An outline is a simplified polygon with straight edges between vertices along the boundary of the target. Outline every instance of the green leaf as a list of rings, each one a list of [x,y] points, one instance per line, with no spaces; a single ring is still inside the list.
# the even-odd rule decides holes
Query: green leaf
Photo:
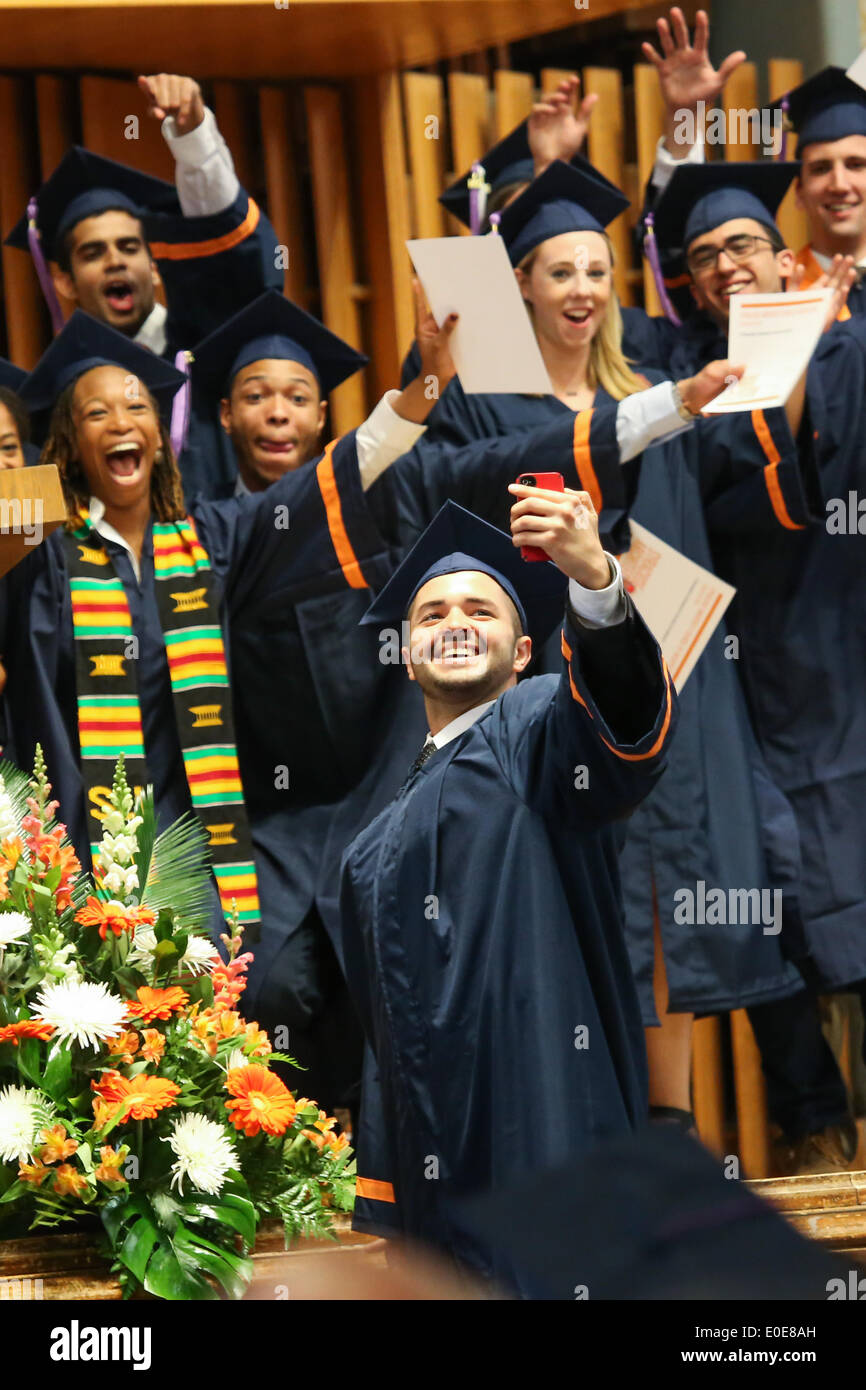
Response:
[[[181,1225],[175,1234],[174,1245],[176,1251],[187,1253],[196,1267],[207,1270],[222,1286],[231,1297],[238,1299],[242,1297],[252,1277],[253,1265],[251,1260],[214,1244],[197,1234],[193,1235]]]
[[[62,867],[58,864],[43,875],[43,885],[53,893],[56,892],[62,877]]]
[[[28,1185],[17,1179],[6,1190],[0,1198],[0,1203],[12,1202],[29,1190],[27,1186]]]
[[[175,934],[173,938],[173,943],[179,957],[182,958],[187,949],[189,935],[189,931],[182,931]]]
[[[165,1238],[161,1238],[153,1250],[143,1282],[146,1291],[166,1300],[216,1301],[219,1297],[218,1292],[202,1277],[195,1274],[194,1266],[181,1264],[175,1249]]]
[[[173,921],[171,912],[164,909],[159,912],[157,921],[154,928],[154,933],[156,941],[160,943],[170,940],[173,930]]]
[[[161,1237],[158,1229],[149,1217],[143,1216],[134,1222],[118,1253],[120,1259],[139,1281],[144,1282],[148,1262]]]
[[[25,1079],[36,1085],[41,1085],[42,1074],[40,1060],[40,1044],[35,1038],[19,1039],[18,1056],[18,1067],[21,1074]]]
[[[41,1084],[43,1089],[56,1101],[61,1101],[66,1097],[71,1079],[72,1062],[70,1047],[57,1044],[52,1047],[44,1071]]]

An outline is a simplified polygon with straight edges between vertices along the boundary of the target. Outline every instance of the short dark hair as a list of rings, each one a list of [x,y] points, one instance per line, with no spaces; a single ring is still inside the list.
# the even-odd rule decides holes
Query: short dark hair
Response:
[[[0,386],[0,405],[5,406],[12,418],[19,437],[19,441],[23,444],[29,440],[30,434],[29,416],[20,398],[12,391],[7,388]]]
[[[61,270],[67,273],[71,273],[71,256],[73,244],[72,238],[76,228],[86,218],[82,218],[66,229],[55,245],[53,258]],[[131,217],[136,217],[128,208],[118,206],[117,208],[105,207],[98,213],[88,214],[88,216],[100,216],[104,213],[114,211],[124,212]],[[144,224],[140,218],[135,218],[139,225],[142,240],[150,255],[150,250],[145,231]]]

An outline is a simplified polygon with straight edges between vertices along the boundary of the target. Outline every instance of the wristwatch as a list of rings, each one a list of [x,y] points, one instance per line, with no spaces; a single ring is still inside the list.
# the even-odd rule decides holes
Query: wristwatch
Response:
[[[674,404],[681,419],[687,422],[692,422],[698,417],[697,413],[691,411],[686,405],[683,400],[680,392],[678,383],[674,380],[672,383]]]

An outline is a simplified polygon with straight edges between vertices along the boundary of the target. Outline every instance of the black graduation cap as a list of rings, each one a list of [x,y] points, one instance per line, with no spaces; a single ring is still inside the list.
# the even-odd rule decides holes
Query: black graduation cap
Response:
[[[866,91],[848,77],[841,67],[829,66],[782,97],[781,102],[798,137],[798,154],[806,144],[842,139],[850,135],[866,135]]]
[[[429,580],[439,576],[469,570],[488,574],[503,588],[517,609],[525,632],[532,636],[536,644],[542,643],[562,619],[567,578],[551,562],[525,562],[509,536],[450,499],[445,503],[387,582],[361,620],[362,624],[400,627],[418,590]]]
[[[534,160],[529,142],[528,119],[524,121],[495,145],[469,170],[440,195],[439,201],[466,226],[472,227],[471,204],[471,181],[479,165],[483,171],[483,178],[490,190],[488,197],[509,185],[517,183],[531,183],[534,177]],[[594,171],[592,165],[578,152],[571,161],[574,167]]]
[[[217,398],[227,394],[234,376],[244,365],[267,358],[297,361],[314,373],[325,396],[370,360],[327,329],[323,324],[273,289],[261,295],[199,344],[193,351],[192,377]]]
[[[73,146],[44,183],[36,196],[36,224],[45,257],[55,259],[57,243],[64,233],[83,219],[112,209],[122,209],[145,221],[148,213],[181,213],[176,191],[172,184],[78,146]],[[26,212],[6,238],[7,245],[28,251],[28,216]]]
[[[718,1161],[694,1139],[668,1126],[650,1126],[633,1135],[601,1144],[578,1161],[528,1177],[496,1192],[450,1203],[455,1219],[494,1252],[525,1296],[541,1299],[639,1300],[794,1299],[826,1301],[830,1279],[845,1278],[849,1265],[801,1237],[776,1210],[735,1179],[727,1179]]]
[[[669,253],[685,250],[692,241],[733,218],[749,217],[774,230],[776,212],[799,167],[795,161],[739,162],[718,162],[697,165],[682,165],[676,169],[654,209],[655,236],[661,249]]]
[[[185,381],[184,375],[165,360],[83,311],[77,309],[26,378],[18,393],[30,411],[38,412],[50,409],[66,386],[92,367],[110,364],[120,366],[143,382],[156,398],[163,412],[167,411],[175,394]]]
[[[586,168],[556,160],[518,197],[502,211],[499,227],[512,264],[516,265],[538,245],[544,241],[565,232],[590,230],[600,232],[628,207],[628,200],[618,188],[584,161]]]
[[[22,384],[26,378],[27,374],[23,369],[19,368],[4,358],[0,358],[0,386],[18,394]]]

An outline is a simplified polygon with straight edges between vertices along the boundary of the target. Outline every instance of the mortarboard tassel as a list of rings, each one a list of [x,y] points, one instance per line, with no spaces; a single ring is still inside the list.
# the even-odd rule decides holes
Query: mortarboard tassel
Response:
[[[780,162],[786,160],[787,146],[787,119],[789,108],[789,100],[787,95],[781,99],[782,123],[780,144],[777,158]]]
[[[645,227],[643,243],[643,249],[651,268],[665,317],[676,326],[682,326],[682,322],[675,310],[666,290],[659,257],[658,247],[654,231],[654,216],[653,212],[647,212],[645,219]]]
[[[471,174],[467,182],[467,187],[469,191],[470,227],[472,235],[479,235],[485,220],[488,194],[491,190],[486,181],[484,167],[480,162],[473,163]]]
[[[185,379],[175,395],[172,404],[170,427],[170,439],[175,458],[179,458],[185,444],[189,426],[190,410],[191,384],[189,374],[189,355],[184,349],[175,355],[174,367],[179,371],[183,372]]]
[[[492,213],[489,218],[490,230],[492,234],[498,235],[500,230],[501,213]]]
[[[37,224],[38,205],[35,197],[30,199],[27,206],[27,234],[28,244],[43,294],[49,310],[54,334],[59,333],[64,325],[64,317],[42,249],[40,235]]]

